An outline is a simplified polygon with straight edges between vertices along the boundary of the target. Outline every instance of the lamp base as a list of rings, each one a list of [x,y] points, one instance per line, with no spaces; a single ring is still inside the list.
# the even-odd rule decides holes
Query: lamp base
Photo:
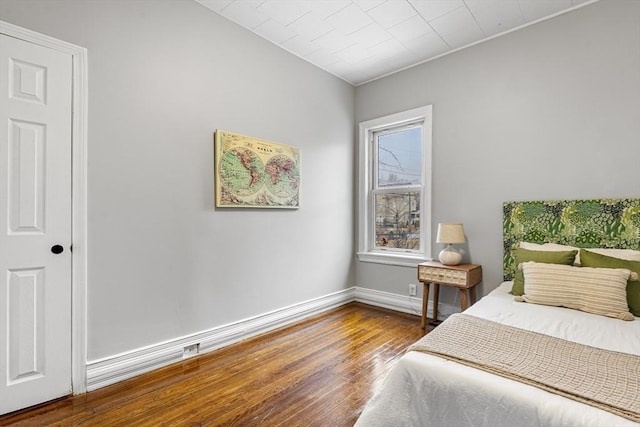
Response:
[[[451,265],[451,266],[460,264],[462,260],[462,254],[456,250],[453,246],[449,245],[443,249],[439,254],[439,261],[444,265]]]

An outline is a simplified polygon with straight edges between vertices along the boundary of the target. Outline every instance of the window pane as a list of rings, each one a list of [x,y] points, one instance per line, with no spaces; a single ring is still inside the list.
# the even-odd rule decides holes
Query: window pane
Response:
[[[422,126],[417,126],[408,129],[404,129],[391,132],[378,134],[376,138],[377,144],[377,188],[399,185],[418,185],[422,184]]]
[[[380,193],[375,194],[375,212],[376,216],[375,239],[375,248],[392,248],[410,250],[420,250],[420,193],[417,191],[408,191],[406,192]]]

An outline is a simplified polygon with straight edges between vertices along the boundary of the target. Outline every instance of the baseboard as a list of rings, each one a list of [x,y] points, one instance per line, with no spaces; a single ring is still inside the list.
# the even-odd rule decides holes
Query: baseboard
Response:
[[[354,287],[250,318],[218,327],[205,331],[160,343],[87,363],[87,391],[91,391],[180,361],[184,359],[185,348],[197,345],[197,352],[191,352],[189,356],[206,353],[292,323],[354,301],[419,316],[421,312],[421,299],[359,287]],[[441,318],[459,310],[447,304],[439,304],[439,317]],[[432,316],[431,305],[429,303],[428,316]]]
[[[405,296],[397,294],[360,287],[355,287],[355,301],[392,310],[421,316],[422,308],[422,299],[417,297]],[[442,320],[452,314],[461,310],[453,305],[439,302],[438,307],[438,318]],[[427,312],[427,317],[433,317],[433,302],[429,301]]]
[[[198,351],[192,355],[205,353],[301,320],[314,315],[354,301],[355,287],[344,290],[257,316],[187,336],[106,358],[87,363],[87,390],[91,391],[168,365],[183,360],[183,354],[186,347],[198,344]]]

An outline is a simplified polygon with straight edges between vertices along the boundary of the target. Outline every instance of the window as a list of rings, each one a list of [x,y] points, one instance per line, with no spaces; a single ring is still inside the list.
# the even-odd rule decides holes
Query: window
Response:
[[[360,123],[359,160],[359,240],[358,257],[362,261],[412,266],[430,257],[430,219],[431,133],[431,105],[404,112]]]

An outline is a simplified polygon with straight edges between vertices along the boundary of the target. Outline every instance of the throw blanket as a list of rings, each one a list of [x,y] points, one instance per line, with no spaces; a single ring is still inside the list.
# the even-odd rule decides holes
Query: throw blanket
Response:
[[[636,422],[640,422],[640,356],[600,349],[513,327],[465,314],[454,314],[427,335],[411,346],[409,350],[422,351],[528,384],[613,413]]]

